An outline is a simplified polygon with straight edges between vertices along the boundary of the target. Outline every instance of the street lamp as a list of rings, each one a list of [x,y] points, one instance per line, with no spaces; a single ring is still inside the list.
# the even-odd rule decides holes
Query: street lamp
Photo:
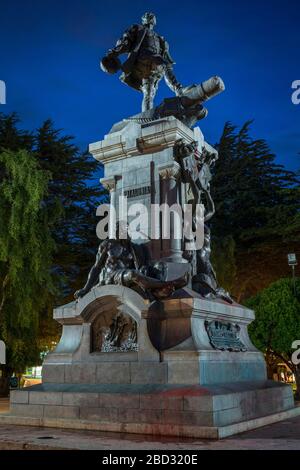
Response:
[[[297,266],[298,262],[297,263],[297,258],[295,253],[292,253],[288,254],[288,265],[292,267],[292,275],[293,279],[294,293],[296,296],[296,290],[295,273],[295,266]]]

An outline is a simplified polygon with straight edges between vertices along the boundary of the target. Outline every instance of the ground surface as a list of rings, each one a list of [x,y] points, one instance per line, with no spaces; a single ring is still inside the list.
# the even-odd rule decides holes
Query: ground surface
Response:
[[[295,418],[254,430],[219,441],[192,439],[160,438],[147,436],[110,433],[95,431],[80,431],[49,428],[42,428],[26,426],[0,425],[0,450],[7,449],[56,449],[105,450],[109,451],[116,450],[178,450],[225,450],[229,449],[244,450],[300,450],[300,416]],[[8,412],[8,401],[0,398],[0,412]]]

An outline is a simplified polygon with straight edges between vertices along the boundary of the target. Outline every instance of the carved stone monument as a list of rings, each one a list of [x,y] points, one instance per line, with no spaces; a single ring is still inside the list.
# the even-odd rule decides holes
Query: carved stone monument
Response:
[[[210,231],[208,223],[216,211],[209,191],[212,178],[211,168],[218,157],[218,152],[206,142],[199,127],[192,126],[207,115],[203,103],[225,89],[223,81],[216,76],[198,85],[183,87],[176,80],[166,42],[152,30],[156,20],[152,13],[143,16],[143,24],[132,27],[102,61],[102,68],[111,73],[123,70],[122,80],[144,93],[143,112],[114,124],[104,139],[90,145],[90,152],[104,167],[104,178],[100,181],[110,192],[110,203],[119,218],[121,196],[126,196],[128,212],[137,204],[144,208],[146,215],[139,227],[141,236],[139,240],[122,239],[115,235],[114,216],[109,218],[109,240],[101,241],[95,264],[84,287],[76,293],[74,301],[54,310],[54,319],[63,325],[62,337],[55,349],[44,360],[42,385],[12,392],[10,416],[2,416],[1,421],[39,425],[182,436],[219,438],[296,415],[291,387],[267,380],[264,356],[251,343],[246,327],[254,320],[254,312],[236,303],[217,282],[217,277],[210,260]],[[154,204],[184,208],[189,203],[192,209],[191,226],[197,223],[197,206],[203,204],[203,244],[197,249],[187,248],[182,223],[174,216],[170,218],[170,236],[164,238],[162,218],[154,219],[151,210]],[[153,107],[153,100],[158,83],[164,75],[177,96],[166,99],[158,107]],[[123,66],[118,58],[122,52],[130,55]]]

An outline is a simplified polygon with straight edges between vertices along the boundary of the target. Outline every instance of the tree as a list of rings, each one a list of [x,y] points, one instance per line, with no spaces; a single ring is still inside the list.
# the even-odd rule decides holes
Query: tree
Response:
[[[40,168],[49,172],[50,178],[45,202],[50,218],[53,222],[51,230],[57,248],[54,258],[55,269],[61,280],[61,297],[58,301],[62,302],[72,297],[73,292],[84,284],[88,272],[93,262],[99,241],[96,236],[96,207],[105,199],[107,192],[100,187],[97,176],[98,163],[85,152],[80,152],[78,148],[73,142],[73,137],[64,134],[59,130],[55,129],[51,120],[47,120],[36,132],[35,139],[34,154],[38,161]]]
[[[51,271],[54,243],[49,230],[47,215],[43,201],[46,195],[49,175],[45,172],[39,169],[35,158],[24,150],[13,151],[7,150],[0,153],[0,283],[0,337],[6,343],[7,351],[7,364],[1,367],[0,391],[7,391],[9,377],[12,372],[19,373],[23,372],[26,366],[35,365],[40,362],[42,336],[45,330],[41,325],[49,324],[49,316],[55,293],[54,279]]]
[[[298,277],[297,282],[296,296],[291,279],[280,279],[246,302],[247,306],[255,311],[256,315],[256,319],[249,327],[250,336],[253,342],[260,350],[266,354],[267,361],[272,361],[274,357],[283,362],[292,370],[295,375],[297,387],[297,398],[300,399],[300,365],[292,363],[292,356],[293,352],[292,345],[294,341],[300,340],[300,281]]]
[[[56,246],[53,261],[53,268],[60,283],[55,304],[64,303],[72,298],[72,293],[84,284],[90,267],[93,263],[99,242],[97,238],[95,229],[97,224],[96,207],[107,199],[107,192],[99,185],[100,165],[86,152],[81,152],[74,143],[72,137],[55,128],[51,120],[46,120],[38,130],[33,133],[19,129],[19,120],[16,114],[6,115],[0,114],[0,148],[13,150],[24,149],[31,152],[37,160],[40,168],[49,173],[48,189],[44,197],[44,204],[47,214],[49,227]]]
[[[30,152],[33,147],[34,138],[33,133],[18,129],[19,119],[15,112],[9,115],[5,115],[2,113],[0,113],[0,148],[8,150],[16,151],[22,149],[26,150]]]
[[[83,285],[97,250],[98,241],[95,230],[97,222],[96,208],[106,195],[99,183],[95,183],[97,164],[86,152],[80,152],[70,137],[55,129],[52,122],[48,119],[34,134],[20,129],[17,114],[7,115],[0,114],[0,150],[3,155],[3,162],[0,166],[1,191],[16,191],[9,202],[2,197],[1,201],[2,207],[1,219],[4,223],[0,235],[1,241],[10,239],[16,253],[15,257],[10,257],[11,265],[3,261],[0,271],[0,291],[3,286],[3,317],[0,321],[0,335],[8,344],[8,366],[4,370],[3,385],[12,372],[18,372],[26,366],[39,363],[40,351],[48,350],[58,334],[57,324],[52,319],[53,306],[68,301],[75,290]],[[13,283],[6,286],[6,270],[10,266],[26,263],[35,231],[38,241],[43,236],[42,222],[45,230],[43,246],[36,242],[37,251],[30,261],[41,271],[32,273],[32,282],[25,291],[20,290],[17,295],[9,296],[4,287],[13,291],[17,284],[26,285],[24,272],[17,267],[14,272]],[[17,235],[14,239],[12,233],[3,230],[10,227],[9,218],[13,218]],[[40,212],[24,210],[33,205],[34,200],[40,208]],[[45,278],[47,272],[53,282],[43,282],[41,289],[40,280]],[[29,186],[36,188],[31,201]],[[24,325],[31,324],[28,329],[21,327],[24,315]],[[37,262],[40,256],[44,257],[45,263]],[[32,311],[32,323],[26,318]],[[20,228],[17,221],[22,212],[23,218],[19,220]],[[18,311],[18,323],[14,320]],[[24,299],[29,301],[27,309]],[[28,218],[24,222],[25,213]],[[20,229],[24,226],[24,234]],[[26,231],[27,226],[32,229]]]
[[[237,271],[235,255],[235,242],[232,236],[226,236],[221,239],[216,239],[216,237],[213,238],[212,249],[212,263],[217,274],[218,284],[224,288],[229,292],[233,292],[235,287]]]
[[[294,172],[285,170],[282,166],[275,163],[275,156],[271,152],[266,142],[261,139],[254,140],[249,136],[250,121],[239,130],[231,124],[226,122],[222,136],[218,145],[219,157],[214,169],[214,180],[212,191],[216,207],[216,214],[212,221],[212,233],[216,241],[232,237],[234,241],[234,255],[236,266],[236,281],[233,288],[233,293],[238,301],[251,296],[281,277],[288,274],[288,268],[286,256],[290,249],[300,255],[299,249],[300,233],[299,178]]]

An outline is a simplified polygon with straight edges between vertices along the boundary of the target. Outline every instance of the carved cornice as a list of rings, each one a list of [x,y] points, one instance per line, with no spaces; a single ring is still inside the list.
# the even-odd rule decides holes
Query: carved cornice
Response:
[[[173,117],[169,117],[157,122],[158,123],[153,122],[152,125],[145,126],[142,129],[142,136],[137,141],[138,148],[142,153],[157,152],[174,146],[175,142],[179,139],[183,139],[187,141],[192,141],[194,136],[193,131],[186,126],[180,121]]]
[[[174,146],[174,143],[181,138],[188,142],[194,140],[194,132],[177,119],[171,116],[171,117],[160,119],[144,125],[128,122],[126,126],[123,128],[122,133],[118,132],[108,134],[104,140],[90,144],[89,151],[95,159],[105,164],[106,163],[142,154],[155,153]]]
[[[177,162],[173,161],[171,161],[158,167],[158,171],[162,179],[172,179],[176,180],[179,178],[180,174],[181,171],[180,166]]]
[[[118,179],[120,179],[120,177],[118,176],[114,176],[110,177],[102,178],[101,177],[100,182],[109,192],[115,191],[116,189],[116,184]]]

